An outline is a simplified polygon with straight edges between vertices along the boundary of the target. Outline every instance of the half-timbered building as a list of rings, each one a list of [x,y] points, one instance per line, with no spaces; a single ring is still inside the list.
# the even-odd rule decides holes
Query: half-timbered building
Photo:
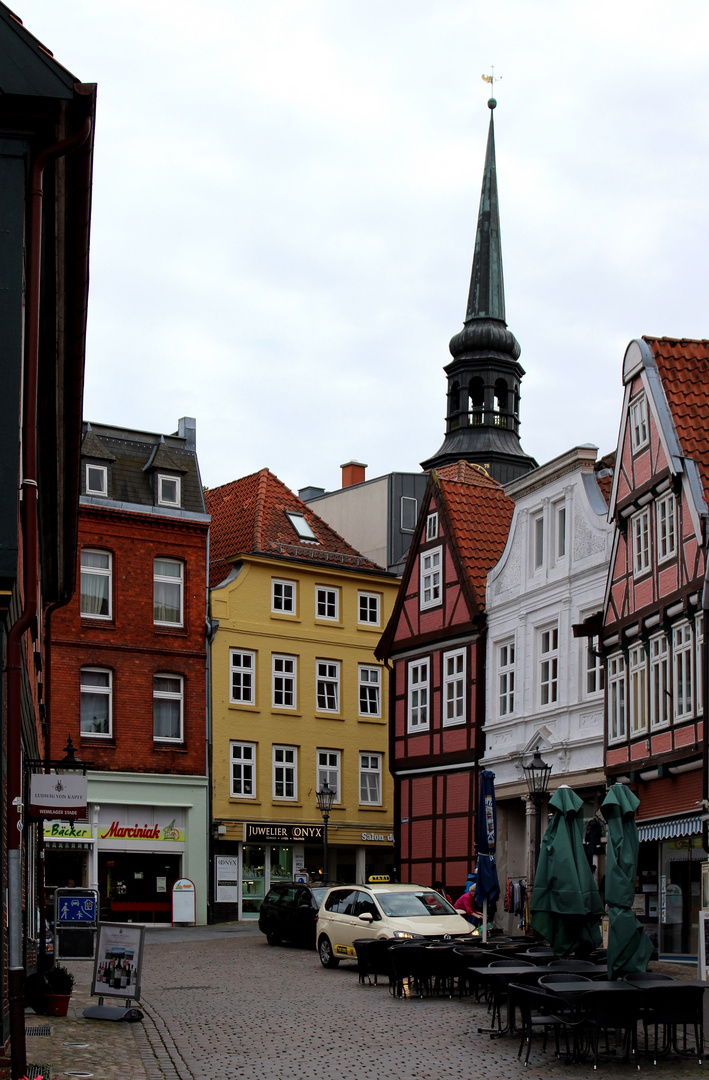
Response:
[[[431,472],[394,611],[375,655],[394,664],[390,704],[390,759],[394,780],[395,841],[401,880],[430,885],[440,879],[452,895],[461,892],[474,859],[475,808],[477,804],[477,763],[482,751],[485,681],[485,594],[487,574],[504,550],[514,506],[499,484],[478,466],[461,461]]]
[[[702,603],[708,518],[706,493],[709,487],[709,446],[705,437],[709,415],[709,342],[645,337],[632,341],[625,352],[623,374],[625,390],[610,511],[615,530],[601,635],[606,667],[606,719],[605,764],[608,781],[628,781],[641,799],[637,817],[641,839],[637,905],[662,953],[696,953],[701,863],[707,857],[702,844],[702,812],[706,791],[704,764],[705,665]]]

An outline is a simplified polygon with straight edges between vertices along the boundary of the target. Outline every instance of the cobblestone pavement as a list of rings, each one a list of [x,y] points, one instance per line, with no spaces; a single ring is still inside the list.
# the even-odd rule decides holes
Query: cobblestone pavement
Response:
[[[28,1038],[29,1060],[52,1063],[52,1079],[79,1075],[116,1080],[298,1080],[306,1073],[314,1080],[402,1080],[464,1080],[468,1078],[549,1080],[593,1074],[589,1061],[573,1066],[541,1049],[541,1040],[535,1040],[526,1070],[517,1060],[518,1039],[491,1039],[476,1030],[489,1022],[485,1007],[469,999],[393,999],[386,985],[359,985],[355,964],[343,963],[337,970],[322,970],[315,952],[287,946],[271,949],[254,927],[238,927],[150,932],[146,939],[141,1007],[145,1014],[144,1023],[128,1024],[85,1020],[80,1014],[88,1000],[89,965],[72,965],[80,975],[72,1001],[72,1014],[66,1020],[32,1017],[27,1024],[50,1023],[53,1036]],[[672,1057],[654,1066],[641,1059],[641,1069],[660,1079],[696,1077],[706,1066]],[[603,1075],[612,1077],[637,1075],[633,1066],[603,1062]],[[679,968],[680,975],[694,978],[694,969]]]

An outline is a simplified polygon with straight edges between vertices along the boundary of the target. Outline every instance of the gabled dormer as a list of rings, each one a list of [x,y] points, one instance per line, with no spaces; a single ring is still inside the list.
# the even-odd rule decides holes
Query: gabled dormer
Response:
[[[183,504],[182,497],[182,478],[188,471],[167,446],[162,435],[142,470],[150,477],[153,494],[154,505],[174,509],[181,508]]]
[[[115,463],[116,458],[97,436],[88,423],[81,445],[81,494],[89,497],[104,498],[111,498],[111,466]]]

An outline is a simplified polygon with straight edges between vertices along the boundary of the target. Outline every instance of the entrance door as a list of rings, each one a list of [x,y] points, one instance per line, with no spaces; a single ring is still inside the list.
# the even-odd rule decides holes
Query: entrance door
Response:
[[[162,853],[106,852],[99,851],[98,857],[101,916],[105,921],[171,922],[171,895],[173,883],[181,876],[181,856]]]

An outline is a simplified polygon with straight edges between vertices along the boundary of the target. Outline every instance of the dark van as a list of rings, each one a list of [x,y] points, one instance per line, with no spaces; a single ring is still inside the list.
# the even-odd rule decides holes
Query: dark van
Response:
[[[330,886],[325,885],[310,885],[291,882],[273,885],[261,904],[259,916],[259,928],[266,936],[268,943],[273,946],[278,945],[285,940],[294,942],[311,948],[315,947],[316,918],[321,904]]]

